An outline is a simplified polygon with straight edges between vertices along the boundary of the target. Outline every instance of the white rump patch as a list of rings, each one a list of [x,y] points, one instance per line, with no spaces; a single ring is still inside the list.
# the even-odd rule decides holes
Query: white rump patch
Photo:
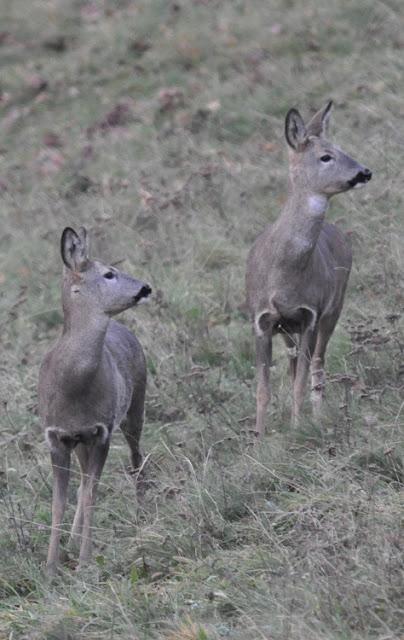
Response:
[[[300,305],[299,307],[300,309],[304,309],[311,313],[312,317],[311,323],[310,323],[309,327],[312,331],[313,330],[317,322],[317,316],[318,316],[317,312],[313,309],[305,305]]]
[[[60,436],[65,434],[64,430],[57,427],[48,427],[45,431],[45,440],[48,447],[51,451],[57,451],[58,449],[57,444],[60,440]]]
[[[109,440],[109,436],[110,436],[108,428],[103,424],[98,424],[96,427],[97,430],[102,444],[104,444]],[[101,431],[102,433],[99,432]]]
[[[255,316],[255,320],[254,322],[256,334],[258,336],[262,336],[270,329],[271,325],[271,315],[269,309],[265,309]]]
[[[102,424],[97,424],[93,426],[95,427],[85,428],[78,432],[76,431],[72,433],[60,427],[49,427],[45,429],[45,440],[49,449],[54,452],[59,451],[61,444],[63,445],[62,439],[64,439],[72,444],[79,442],[80,435],[89,444],[96,439],[102,444],[104,444],[109,440],[110,434],[106,425]]]

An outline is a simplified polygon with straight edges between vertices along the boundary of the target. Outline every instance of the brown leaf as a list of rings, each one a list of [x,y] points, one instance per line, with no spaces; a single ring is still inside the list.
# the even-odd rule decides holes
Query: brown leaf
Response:
[[[99,121],[87,129],[87,134],[90,136],[99,131],[102,133],[106,133],[109,129],[126,125],[132,121],[133,121],[133,113],[131,101],[127,100],[123,100],[118,103]]]
[[[48,82],[42,75],[35,73],[27,76],[26,81],[27,86],[35,92],[38,93],[45,90],[48,86]]]
[[[184,106],[185,102],[184,96],[184,92],[181,88],[177,87],[168,87],[160,90],[158,95],[158,99],[160,106],[160,111],[167,111],[175,109]]]
[[[67,47],[67,42],[66,38],[63,34],[59,34],[52,37],[50,37],[43,42],[43,47],[48,50],[53,51],[60,53],[66,51]]]
[[[141,39],[136,39],[131,41],[128,46],[129,51],[134,54],[140,57],[141,56],[151,48],[151,44],[148,40],[140,38]]]
[[[48,176],[59,172],[62,168],[65,163],[65,159],[62,153],[56,149],[49,148],[47,149],[42,149],[39,153],[36,159],[38,167],[40,174],[44,176]]]
[[[155,196],[154,196],[144,188],[140,187],[138,192],[141,200],[142,205],[146,208],[148,208],[154,204],[156,200]]]
[[[43,144],[48,147],[59,148],[63,147],[63,143],[61,137],[57,134],[53,132],[49,131],[44,134],[43,139]]]

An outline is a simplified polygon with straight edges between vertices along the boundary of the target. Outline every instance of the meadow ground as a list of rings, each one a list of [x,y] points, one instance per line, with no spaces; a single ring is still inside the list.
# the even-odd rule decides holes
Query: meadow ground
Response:
[[[324,640],[377,638],[387,640],[404,638],[403,503],[403,292],[404,10],[401,1],[187,0],[45,1],[2,0],[0,10],[0,341],[1,395],[0,420],[0,638],[14,639]],[[78,574],[67,563],[61,576],[50,583],[43,574],[50,524],[51,477],[49,458],[38,419],[36,388],[39,363],[61,327],[59,238],[64,225],[89,227],[95,254],[152,283],[155,293],[153,303],[125,314],[122,320],[138,334],[147,355],[149,378],[143,446],[148,455],[147,489],[139,495],[128,471],[128,453],[121,434],[116,433],[101,484],[96,514],[94,563]],[[351,235],[355,256],[344,312],[329,347],[327,401],[321,426],[313,421],[308,408],[298,431],[289,430],[290,393],[284,352],[277,342],[273,372],[275,393],[265,439],[259,447],[250,448],[248,432],[254,417],[254,361],[252,333],[244,308],[245,255],[258,232],[277,215],[285,195],[287,175],[283,120],[288,107],[299,106],[305,116],[334,98],[333,137],[346,151],[375,171],[367,189],[335,198],[328,215]],[[66,530],[72,517],[77,477],[71,488]]]

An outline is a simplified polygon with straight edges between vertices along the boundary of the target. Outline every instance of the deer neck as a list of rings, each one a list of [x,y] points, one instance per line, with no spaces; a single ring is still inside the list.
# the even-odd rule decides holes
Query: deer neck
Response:
[[[94,310],[85,305],[64,309],[64,326],[61,341],[63,345],[61,366],[65,372],[83,381],[95,375],[101,365],[107,329],[110,321],[109,317],[101,313],[94,313]]]
[[[307,192],[296,191],[292,190],[288,198],[280,216],[275,224],[274,231],[278,256],[288,264],[297,264],[300,269],[304,267],[315,249],[322,227],[328,205],[328,196]]]

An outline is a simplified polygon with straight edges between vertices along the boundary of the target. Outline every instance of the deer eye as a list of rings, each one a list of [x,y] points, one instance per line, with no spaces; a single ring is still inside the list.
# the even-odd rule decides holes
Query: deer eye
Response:
[[[326,163],[332,160],[332,156],[328,154],[324,154],[326,155],[321,156],[321,158],[320,158],[322,162]]]
[[[104,273],[103,277],[110,280],[115,278],[115,273],[111,271]]]

